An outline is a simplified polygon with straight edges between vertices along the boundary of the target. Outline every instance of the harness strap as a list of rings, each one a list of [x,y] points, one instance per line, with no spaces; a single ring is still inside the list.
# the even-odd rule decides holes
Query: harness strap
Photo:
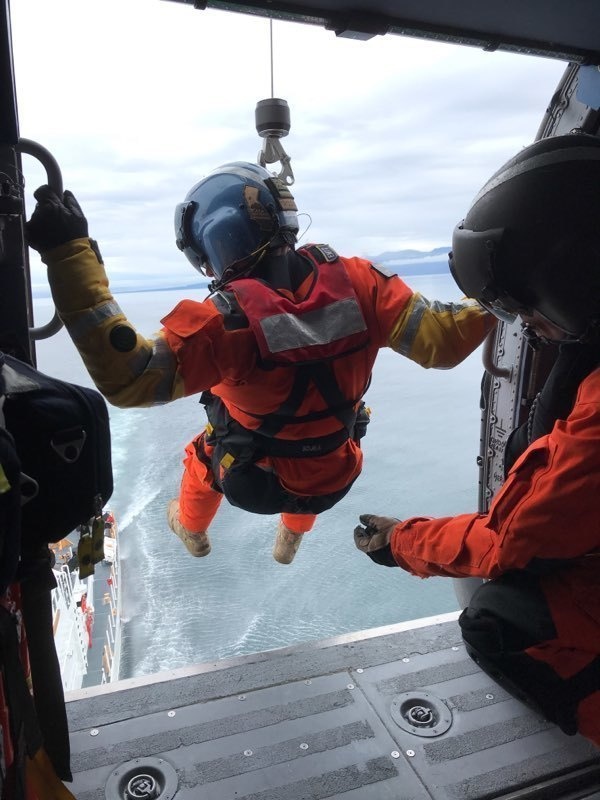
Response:
[[[206,438],[207,443],[223,449],[232,454],[236,461],[253,462],[265,456],[297,458],[324,455],[334,451],[343,444],[354,433],[344,427],[330,434],[318,437],[290,440],[282,439],[246,428],[233,419],[221,399],[205,391],[201,397],[201,403],[205,405],[210,430]],[[220,451],[218,457],[219,463],[222,456]]]
[[[289,440],[267,437],[254,436],[258,443],[258,448],[271,457],[294,458],[311,457],[325,455],[334,451],[348,440],[349,434],[345,427],[335,432],[324,436],[299,440]]]
[[[39,728],[32,697],[27,685],[27,681],[19,655],[19,647],[15,622],[8,611],[0,606],[0,661],[2,668],[3,687],[10,718],[10,736],[14,750],[14,791],[15,800],[24,800],[28,795],[25,784],[25,756],[32,758],[43,745],[42,735]]]
[[[360,398],[353,400],[347,399],[343,394],[337,382],[333,368],[330,363],[316,364],[313,379],[322,396],[326,401],[331,413],[344,425],[348,433],[351,432],[356,421],[357,412],[354,407]],[[361,394],[361,398],[366,390],[366,386]]]
[[[306,366],[297,368],[294,377],[294,381],[290,393],[276,411],[263,418],[263,422],[256,432],[264,436],[273,437],[287,424],[291,424],[294,421],[301,421],[295,415],[305,396],[311,380],[311,369]]]
[[[359,400],[345,398],[338,385],[330,363],[305,365],[297,368],[290,394],[277,410],[264,417],[244,410],[244,413],[257,419],[264,419],[256,433],[268,436],[276,436],[286,425],[316,421],[334,416],[343,424],[347,435],[351,433],[356,420],[357,413],[355,407]],[[322,410],[300,415],[295,413],[303,401],[312,380],[329,407]],[[362,398],[368,387],[370,381],[361,394]]]
[[[51,590],[56,584],[50,567],[49,552],[46,548],[43,555],[40,549],[40,558],[28,563],[31,572],[21,578],[21,587],[23,606],[22,610],[28,639],[28,646],[35,708],[46,751],[57,775],[61,780],[71,781],[69,731],[60,668],[54,640],[52,622]]]

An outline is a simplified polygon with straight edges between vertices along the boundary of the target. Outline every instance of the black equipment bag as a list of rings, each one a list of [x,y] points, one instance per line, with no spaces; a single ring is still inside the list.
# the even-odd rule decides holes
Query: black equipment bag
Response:
[[[0,398],[3,402],[4,425],[13,438],[21,465],[21,544],[23,553],[34,551],[42,544],[59,541],[89,519],[102,513],[102,507],[112,495],[113,487],[109,417],[105,401],[97,391],[53,378],[8,355],[0,353]]]

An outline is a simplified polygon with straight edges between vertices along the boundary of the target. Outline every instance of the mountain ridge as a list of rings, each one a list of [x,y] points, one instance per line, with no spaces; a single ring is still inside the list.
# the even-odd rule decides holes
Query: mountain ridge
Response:
[[[402,276],[437,274],[448,274],[447,254],[451,251],[449,247],[439,247],[428,251],[423,251],[412,249],[407,249],[396,251],[385,251],[374,257],[366,257],[369,261],[381,265]],[[120,273],[113,276],[110,281],[111,287],[115,294],[176,290],[182,291],[204,289],[208,286],[209,280],[200,278],[190,281],[182,278],[180,282],[159,277],[153,278],[147,275],[141,280],[138,273]],[[47,298],[51,296],[49,286],[45,284],[34,284],[32,288],[33,298]]]

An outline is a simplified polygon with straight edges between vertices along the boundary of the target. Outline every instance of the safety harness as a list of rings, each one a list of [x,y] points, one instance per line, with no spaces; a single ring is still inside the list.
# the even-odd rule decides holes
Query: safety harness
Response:
[[[230,317],[234,327],[249,326],[255,335],[260,355],[259,366],[267,370],[276,367],[292,367],[295,371],[290,394],[277,409],[267,415],[261,415],[239,408],[245,414],[261,422],[257,430],[249,430],[232,418],[224,403],[209,391],[202,394],[201,401],[206,407],[208,421],[206,443],[215,446],[214,470],[216,460],[225,469],[254,462],[266,456],[296,458],[321,456],[334,451],[351,437],[358,441],[366,431],[369,415],[361,399],[370,384],[368,380],[359,397],[347,398],[337,382],[332,362],[367,346],[370,338],[358,299],[342,262],[332,248],[323,244],[308,246],[296,252],[310,260],[314,271],[313,283],[303,302],[295,303],[258,278],[237,279],[216,303],[224,317]],[[277,436],[286,425],[308,423],[336,416],[342,426],[339,430],[323,436],[298,440],[281,439]],[[326,402],[326,409],[302,415],[297,413],[312,382]]]

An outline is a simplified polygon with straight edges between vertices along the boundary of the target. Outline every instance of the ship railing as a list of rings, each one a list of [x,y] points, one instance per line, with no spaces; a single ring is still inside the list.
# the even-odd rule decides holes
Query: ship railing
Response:
[[[112,612],[114,607],[111,602],[111,613],[108,619],[108,623],[106,632],[106,636],[108,644],[113,648],[115,641],[115,632],[116,624],[114,616]]]
[[[113,571],[110,572],[113,577],[113,583],[110,584],[107,596],[109,607],[108,622],[105,635],[106,641],[103,648],[101,678],[101,684],[107,683],[112,679],[115,657],[116,635],[116,631],[118,623],[117,615],[116,578]]]
[[[63,598],[75,629],[77,644],[78,649],[84,671],[87,671],[89,639],[82,614],[78,613],[74,603],[74,591],[72,575],[67,565],[63,565],[59,569],[55,569],[54,572],[57,584],[57,589]]]
[[[113,606],[116,608],[117,604],[117,593],[119,586],[119,578],[115,562],[111,566],[109,580],[109,590]],[[111,610],[114,615],[117,612]]]
[[[73,598],[73,584],[71,574],[67,566],[62,566],[59,570],[55,570],[55,575],[57,582],[57,588],[64,598],[67,608],[70,608]]]
[[[79,614],[75,615],[76,624],[77,638],[85,672],[87,672],[89,639],[87,631],[84,626],[83,618]]]
[[[114,666],[114,650],[109,638],[107,630],[107,641],[104,645],[102,659],[102,673],[101,684],[107,683],[111,679],[113,664]]]

